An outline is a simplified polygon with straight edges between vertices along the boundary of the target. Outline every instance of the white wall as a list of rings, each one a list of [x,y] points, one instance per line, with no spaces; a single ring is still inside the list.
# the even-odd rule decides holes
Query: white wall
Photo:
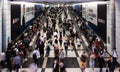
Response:
[[[118,52],[118,56],[120,57],[120,53],[119,55],[120,51],[120,0],[116,0],[116,48]],[[120,63],[120,58],[118,58],[118,62]]]
[[[10,15],[11,17],[10,8],[10,2],[9,4],[8,0],[1,0],[3,5],[2,4],[3,8],[3,14],[2,12],[3,18],[3,22],[2,27],[4,32],[3,33],[3,43],[2,41],[4,50],[6,50],[8,43],[8,38],[11,39],[11,28],[10,30],[11,26],[11,19]]]
[[[1,0],[0,1],[0,54],[2,50],[2,4]]]

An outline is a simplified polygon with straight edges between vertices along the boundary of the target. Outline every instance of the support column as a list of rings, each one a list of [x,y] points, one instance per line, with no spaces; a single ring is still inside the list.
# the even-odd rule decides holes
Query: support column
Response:
[[[116,20],[115,15],[116,17],[115,12],[115,0],[111,0],[108,2],[107,9],[107,44],[108,52],[111,53],[112,53],[113,48],[117,47],[116,46],[115,43],[116,45],[116,36],[115,32],[116,34],[115,28],[116,22],[115,18]]]
[[[8,43],[11,39],[11,19],[10,6],[10,2],[7,0],[1,0],[2,6],[3,6],[2,9],[2,38],[3,36],[2,41],[2,51],[6,51],[6,50]]]
[[[118,55],[118,57],[120,57],[120,53],[119,55],[120,51],[120,0],[116,0],[115,2],[116,10],[116,48]],[[118,58],[118,61],[120,65],[120,58]]]
[[[3,0],[0,0],[0,54],[2,51],[2,2],[1,1]]]

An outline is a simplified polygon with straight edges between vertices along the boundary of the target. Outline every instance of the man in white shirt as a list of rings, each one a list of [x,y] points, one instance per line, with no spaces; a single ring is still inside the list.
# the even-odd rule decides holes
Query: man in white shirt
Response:
[[[42,37],[44,36],[40,37],[40,39],[43,43],[44,41],[44,37]]]
[[[6,55],[3,51],[0,55],[0,62],[2,67],[4,67],[5,62],[6,58]]]
[[[114,65],[116,66],[117,62],[118,55],[116,49],[117,48],[114,48],[113,53],[112,53]]]
[[[40,53],[38,49],[37,47],[33,52],[33,59],[36,64],[38,61],[39,56],[40,58]]]

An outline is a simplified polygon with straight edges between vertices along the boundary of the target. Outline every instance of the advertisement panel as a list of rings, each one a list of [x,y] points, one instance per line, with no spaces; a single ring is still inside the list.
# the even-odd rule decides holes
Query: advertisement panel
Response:
[[[98,21],[97,22],[98,26],[97,24],[98,30],[98,34],[102,39],[103,40],[106,42],[107,30],[107,24],[106,19],[107,15],[106,17],[107,13],[107,5],[105,4],[98,4],[98,10],[97,8],[98,12],[98,19],[97,17]]]
[[[97,26],[97,3],[91,3],[93,4],[89,3],[85,6],[87,6],[87,14],[88,12],[87,16],[88,14],[87,20]]]
[[[86,19],[86,4],[84,2],[82,5],[82,18]]]
[[[26,3],[22,2],[20,3],[21,7],[21,12],[20,10],[21,14],[21,32],[25,30],[29,23],[29,21],[30,21],[34,18],[35,14],[34,15],[35,12],[34,7],[34,3],[32,3],[24,2]]]
[[[20,15],[20,8],[21,8],[20,4],[12,4],[11,7],[11,39],[14,40],[18,35],[19,37],[20,31],[20,22],[21,24],[20,20],[21,16]]]
[[[82,16],[82,5],[80,4],[76,5],[75,4],[75,9],[78,15],[81,16]]]
[[[23,12],[24,12],[24,7],[25,5],[25,22],[27,22],[34,18],[34,11],[35,13],[34,8],[34,4],[30,3],[25,3],[27,4],[23,5]],[[24,14],[24,13],[23,13],[23,14]]]

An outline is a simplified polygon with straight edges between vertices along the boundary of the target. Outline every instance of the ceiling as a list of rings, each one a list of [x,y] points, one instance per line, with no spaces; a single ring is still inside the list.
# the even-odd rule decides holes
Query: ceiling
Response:
[[[107,1],[105,0],[10,0],[13,1],[22,1],[35,2],[87,2],[90,1],[88,2],[95,1]]]
[[[107,0],[8,0],[11,1],[20,1],[31,2],[38,3],[51,4],[59,4],[57,3],[61,4],[59,3],[64,4],[72,4],[76,3],[87,2],[100,1],[109,1]]]

